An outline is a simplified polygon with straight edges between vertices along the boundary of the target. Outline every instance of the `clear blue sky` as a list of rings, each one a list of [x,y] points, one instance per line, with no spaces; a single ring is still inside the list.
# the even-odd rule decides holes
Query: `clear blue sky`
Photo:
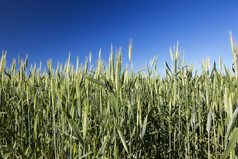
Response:
[[[8,64],[19,55],[24,58],[27,53],[29,56],[29,63],[39,65],[40,60],[45,67],[47,59],[52,59],[54,68],[59,60],[63,65],[68,56],[69,50],[71,53],[71,62],[75,64],[78,55],[80,62],[84,62],[86,56],[92,51],[92,62],[95,67],[99,49],[102,49],[102,59],[107,62],[109,57],[111,44],[116,48],[122,45],[123,64],[128,63],[128,49],[129,39],[133,38],[133,49],[132,60],[136,69],[143,67],[146,61],[149,65],[149,59],[158,56],[159,73],[163,73],[164,69],[164,61],[170,61],[169,49],[179,41],[179,47],[180,53],[185,52],[185,59],[188,63],[197,61],[199,67],[202,58],[210,57],[211,63],[215,60],[217,61],[220,53],[223,61],[226,65],[231,66],[232,58],[228,30],[232,30],[234,39],[238,41],[238,1],[212,0],[201,1],[189,0],[178,0],[174,1],[170,0],[157,1],[113,0],[65,1],[60,0],[56,1],[36,0],[22,1],[0,0],[0,50],[7,50],[7,58]]]

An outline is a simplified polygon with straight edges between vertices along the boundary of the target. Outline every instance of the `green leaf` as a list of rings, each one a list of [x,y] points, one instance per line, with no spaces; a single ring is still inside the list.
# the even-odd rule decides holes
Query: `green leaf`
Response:
[[[106,151],[107,151],[112,144],[114,139],[115,139],[115,135],[114,132],[110,139],[108,143],[107,144],[105,152]]]
[[[3,158],[2,157],[0,153],[0,158],[3,159],[8,159],[9,157],[12,153],[13,152],[8,152],[10,153],[5,154]]]
[[[93,153],[92,151],[84,155],[79,158],[80,159],[84,158]],[[76,158],[76,157],[75,156],[75,158]]]
[[[105,88],[110,92],[114,94],[113,90],[112,90],[106,85],[100,81],[93,78],[91,77],[85,76],[83,77],[89,80],[94,83],[98,84]]]
[[[78,140],[79,140],[83,147],[84,147],[84,142],[81,136],[80,130],[78,128],[75,122],[72,118],[70,114],[66,110],[64,105],[62,105],[63,111],[68,119],[68,122],[69,120],[71,127],[72,125],[72,128],[75,133]]]
[[[112,93],[110,93],[111,99],[111,105],[112,105],[115,116],[115,118],[118,117],[119,112],[118,107],[118,101],[114,94]]]
[[[170,72],[172,75],[172,72],[170,68],[169,67],[167,62],[165,62],[167,68]]]
[[[128,148],[127,148],[125,139],[118,126],[117,125],[117,130],[122,143],[127,153],[128,153]]]
[[[226,135],[225,140],[225,145],[227,145],[229,134],[230,136],[230,133],[234,127],[237,117],[238,111],[238,107],[237,107],[234,112],[229,122],[229,125],[228,126]]]
[[[104,150],[105,149],[108,138],[108,136],[106,136],[106,138],[103,143],[99,151],[97,156],[99,157],[97,158],[101,158],[103,156]]]
[[[102,130],[98,136],[98,138],[102,137],[100,136],[103,135],[106,130],[105,127],[107,123],[108,119],[108,117],[109,107],[108,107],[105,114],[103,125]]]
[[[230,83],[231,83],[231,79],[228,71],[225,66],[224,66],[226,74],[225,79]]]
[[[237,129],[236,127],[232,133],[231,139],[229,144],[227,148],[223,154],[221,158],[221,159],[225,159],[227,157],[234,147],[238,139],[238,127]]]

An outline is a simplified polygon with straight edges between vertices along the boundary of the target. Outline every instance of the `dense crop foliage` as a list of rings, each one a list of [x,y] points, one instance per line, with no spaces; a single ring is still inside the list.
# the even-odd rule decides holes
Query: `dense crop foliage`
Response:
[[[219,158],[223,153],[233,158],[238,150],[236,144],[238,132],[237,128],[238,98],[237,69],[236,58],[238,50],[232,45],[235,63],[234,72],[222,66],[222,62],[219,58],[218,70],[215,63],[211,70],[209,59],[202,62],[202,73],[198,76],[197,71],[193,72],[193,65],[188,66],[185,61],[181,59],[177,48],[170,52],[173,63],[171,68],[165,63],[166,74],[162,76],[157,74],[156,58],[151,61],[150,66],[146,66],[145,70],[135,73],[131,62],[122,70],[122,63],[121,50],[117,51],[115,59],[112,48],[109,60],[108,68],[103,62],[99,56],[96,69],[88,68],[91,62],[91,56],[80,67],[78,62],[75,70],[70,63],[70,56],[64,67],[60,64],[54,71],[50,60],[48,64],[48,69],[42,73],[41,68],[32,67],[28,73],[27,68],[27,59],[18,61],[18,67],[15,59],[9,68],[5,68],[6,53],[2,55],[0,67],[0,152],[2,157],[17,158],[124,158]],[[129,59],[131,60],[132,45],[129,44]]]

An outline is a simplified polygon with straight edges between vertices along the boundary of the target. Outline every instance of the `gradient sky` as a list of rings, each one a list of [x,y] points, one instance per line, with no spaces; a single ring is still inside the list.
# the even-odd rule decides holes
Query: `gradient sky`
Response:
[[[181,55],[184,51],[186,63],[197,62],[199,67],[203,58],[210,57],[211,64],[221,55],[223,62],[230,67],[233,59],[230,44],[228,30],[232,31],[234,40],[238,39],[238,1],[212,0],[201,1],[189,0],[148,1],[137,0],[105,0],[63,1],[59,0],[55,1],[35,0],[24,1],[0,0],[0,50],[7,50],[7,64],[11,63],[13,58],[17,58],[19,54],[23,59],[27,53],[29,56],[29,63],[39,65],[40,60],[45,68],[48,59],[52,59],[55,68],[58,61],[64,64],[70,51],[72,64],[75,64],[78,55],[80,62],[84,62],[85,58],[92,52],[92,62],[95,67],[99,49],[102,48],[102,58],[106,63],[109,57],[111,44],[116,48],[122,47],[123,67],[128,61],[128,48],[129,40],[133,38],[133,44],[132,61],[136,70],[144,66],[145,62],[149,64],[149,60],[155,56],[158,56],[158,64],[160,74],[164,72],[164,61],[170,61],[169,48],[175,46],[179,40],[179,48]]]

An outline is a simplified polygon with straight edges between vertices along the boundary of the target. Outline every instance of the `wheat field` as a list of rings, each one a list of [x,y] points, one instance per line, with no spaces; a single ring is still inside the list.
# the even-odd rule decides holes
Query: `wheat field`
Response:
[[[120,48],[116,53],[112,47],[108,65],[103,62],[100,50],[96,69],[91,66],[91,54],[84,64],[79,65],[79,58],[75,69],[70,62],[70,55],[65,65],[59,64],[56,69],[52,69],[52,61],[47,61],[48,68],[43,70],[40,65],[38,69],[34,64],[27,70],[27,55],[25,60],[19,59],[12,62],[9,68],[6,68],[6,53],[2,54],[0,66],[0,158],[32,158],[36,159],[45,158],[59,159],[67,158],[71,159],[92,158],[168,158],[227,158],[238,158],[238,147],[235,143],[238,139],[237,117],[238,111],[238,82],[238,68],[237,64],[238,50],[233,43],[232,34],[230,37],[234,63],[233,69],[224,66],[220,57],[218,63],[210,64],[209,59],[203,60],[201,74],[197,74],[197,69],[192,64],[188,66],[179,53],[178,46],[170,50],[172,66],[165,62],[165,75],[160,75],[157,70],[158,58],[154,58],[145,68],[138,72],[134,72],[132,61],[122,69],[122,58]],[[129,61],[132,57],[132,43],[130,43],[128,51]]]

